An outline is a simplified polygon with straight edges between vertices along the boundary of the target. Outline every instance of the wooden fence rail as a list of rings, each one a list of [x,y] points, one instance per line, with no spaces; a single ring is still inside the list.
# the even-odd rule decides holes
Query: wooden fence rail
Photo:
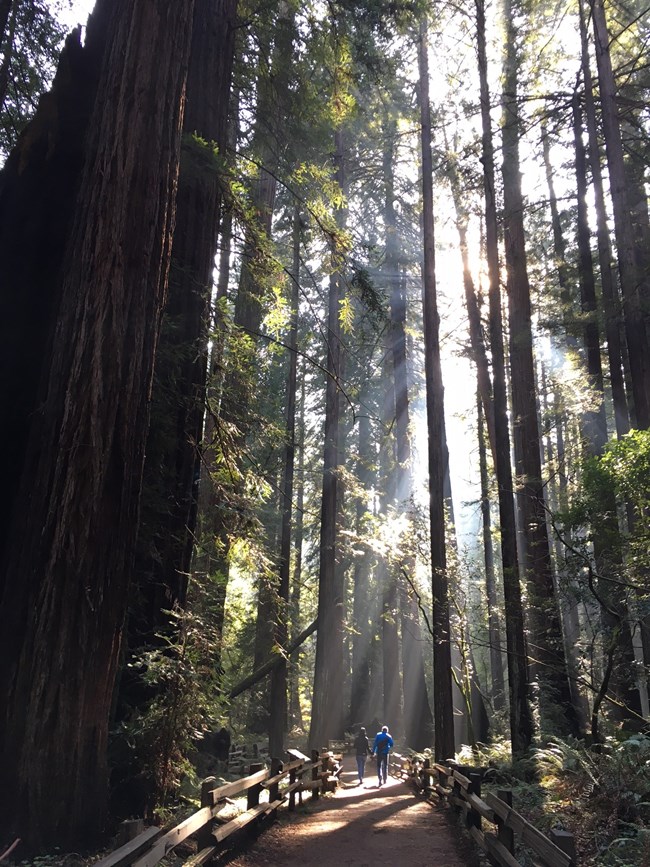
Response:
[[[397,777],[411,779],[419,789],[437,795],[440,800],[464,815],[465,825],[471,837],[487,855],[491,863],[500,867],[520,867],[520,863],[515,856],[515,837],[534,854],[533,863],[538,867],[577,867],[574,837],[567,831],[551,831],[548,838],[512,808],[512,791],[506,790],[481,796],[482,773],[471,770],[464,773],[460,769],[425,760],[421,761],[393,754],[391,758],[391,774]],[[490,828],[483,828],[483,822],[489,823]]]
[[[222,843],[231,835],[264,815],[272,814],[287,801],[289,810],[295,810],[296,796],[301,804],[303,792],[309,791],[314,800],[331,786],[332,754],[321,756],[318,751],[313,751],[311,759],[295,750],[288,750],[292,760],[285,764],[273,758],[270,769],[261,764],[251,764],[249,776],[217,787],[213,776],[203,782],[201,792],[201,809],[170,830],[148,828],[97,863],[93,867],[154,867],[177,846],[192,837],[196,842],[197,852],[185,861],[183,867],[195,867],[208,863],[218,852]],[[234,818],[228,820],[220,816],[233,797],[247,795],[247,809]],[[268,792],[268,799],[260,799],[264,791]]]

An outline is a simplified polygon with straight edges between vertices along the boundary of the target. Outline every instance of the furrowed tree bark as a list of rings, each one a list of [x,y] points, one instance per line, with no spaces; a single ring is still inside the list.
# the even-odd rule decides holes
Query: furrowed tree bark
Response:
[[[212,150],[216,145],[221,151],[225,145],[228,102],[234,46],[236,0],[196,0],[188,82],[169,291],[155,367],[151,410],[152,422],[148,435],[143,482],[141,519],[135,577],[137,590],[129,625],[129,640],[132,650],[143,644],[157,643],[156,632],[171,626],[163,610],[185,605],[195,535],[201,438],[205,405],[210,301],[222,198],[222,178]]]
[[[419,69],[419,90],[421,133],[424,256],[423,269],[424,344],[428,441],[429,496],[430,510],[432,591],[433,602],[434,682],[435,698],[434,713],[435,735],[435,756],[437,760],[445,760],[455,754],[451,676],[451,643],[445,532],[444,499],[444,403],[439,338],[439,316],[437,308],[436,287],[431,144],[431,124],[429,98],[428,42],[426,23],[421,21],[418,47]]]
[[[508,673],[510,732],[513,754],[524,752],[532,741],[533,729],[527,663],[527,656],[517,550],[512,471],[510,460],[510,439],[508,422],[499,261],[497,213],[496,208],[494,150],[490,113],[490,95],[488,87],[484,0],[475,0],[477,19],[477,54],[479,74],[482,127],[482,156],[486,210],[486,251],[489,280],[490,343],[492,359],[496,449],[494,459],[497,478],[501,540],[501,555],[503,572]]]
[[[106,805],[108,721],[134,553],[153,364],[169,267],[193,1],[185,0],[169,5],[151,0],[111,3],[99,2],[92,26],[101,27],[106,41],[92,42],[90,25],[87,44],[102,52],[85,147],[85,164],[65,241],[66,253],[60,280],[60,307],[42,386],[42,401],[32,423],[18,494],[12,504],[11,551],[4,561],[4,605],[13,612],[12,623],[0,636],[0,683],[6,704],[0,718],[3,821],[33,847],[56,845],[67,848],[93,839],[103,826]]]
[[[528,588],[530,644],[534,661],[532,669],[541,686],[540,701],[542,713],[558,704],[563,709],[568,732],[578,735],[576,712],[572,704],[550,553],[540,453],[540,436],[537,413],[535,365],[532,326],[532,308],[527,267],[519,157],[518,62],[514,19],[516,4],[506,0],[504,8],[506,35],[502,125],[505,253],[509,307],[510,355],[515,461],[521,489],[522,518],[526,579]]]

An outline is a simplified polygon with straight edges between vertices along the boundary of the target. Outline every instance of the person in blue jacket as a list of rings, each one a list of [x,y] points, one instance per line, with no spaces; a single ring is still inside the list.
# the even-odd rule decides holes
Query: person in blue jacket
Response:
[[[387,772],[388,754],[394,743],[387,726],[384,725],[381,730],[375,737],[372,750],[372,754],[376,756],[379,785],[386,784],[387,780]]]

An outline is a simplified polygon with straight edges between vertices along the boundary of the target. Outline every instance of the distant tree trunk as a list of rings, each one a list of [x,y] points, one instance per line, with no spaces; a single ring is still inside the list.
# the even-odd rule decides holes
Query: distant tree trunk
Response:
[[[634,232],[630,213],[623,155],[623,150],[617,104],[617,91],[610,58],[608,29],[603,0],[590,0],[597,63],[603,126],[610,182],[610,192],[614,217],[614,224],[623,302],[625,331],[630,360],[630,367],[636,424],[642,429],[650,428],[650,349],[641,299],[643,294],[641,276],[637,268]]]
[[[213,553],[212,570],[221,576],[226,587],[228,582],[231,539],[239,529],[235,515],[241,512],[243,497],[241,479],[247,463],[242,454],[251,423],[250,407],[255,373],[259,333],[265,306],[264,284],[258,273],[264,266],[265,246],[271,238],[277,186],[277,174],[285,144],[281,130],[285,114],[283,101],[287,95],[293,63],[294,17],[288,6],[277,19],[272,44],[264,47],[271,53],[270,68],[258,74],[256,114],[251,148],[259,164],[259,172],[251,192],[253,221],[246,227],[239,283],[234,305],[233,328],[229,338],[236,347],[224,372],[219,414],[220,451],[226,453],[222,463],[228,462],[228,475],[234,480],[223,490],[222,501],[211,517],[212,531],[219,542]],[[238,502],[234,509],[228,499]]]
[[[494,457],[497,476],[505,605],[510,713],[510,733],[513,754],[518,754],[526,750],[533,738],[533,724],[530,702],[527,663],[527,655],[518,561],[508,419],[501,300],[495,184],[494,152],[490,113],[490,96],[488,87],[484,0],[475,0],[477,16],[477,42],[482,128],[482,150],[486,207],[486,249],[489,279],[490,340],[492,358],[496,449]]]
[[[312,748],[319,749],[331,738],[341,736],[343,721],[343,628],[344,624],[343,587],[339,582],[340,574],[336,569],[337,549],[337,506],[340,404],[339,397],[339,377],[341,358],[339,310],[343,289],[342,276],[335,271],[330,278],[327,340],[327,373],[320,545],[318,609],[318,623],[311,723],[309,741]],[[337,180],[342,189],[344,185],[344,147],[342,131],[335,133]],[[344,222],[345,217],[339,213],[339,221]]]
[[[490,658],[492,704],[495,711],[502,711],[505,705],[505,688],[499,617],[500,606],[498,602],[491,526],[490,505],[490,495],[488,483],[487,459],[482,407],[480,397],[477,401],[477,414],[481,495],[482,528],[485,566],[485,589],[488,614],[488,626]]]
[[[14,4],[14,0],[0,0],[0,47],[5,40],[7,24],[9,19],[10,13]]]
[[[496,439],[494,427],[494,408],[489,365],[483,334],[479,304],[472,274],[470,269],[467,239],[468,216],[463,204],[461,187],[456,163],[452,160],[450,166],[450,182],[456,217],[456,223],[463,266],[463,281],[470,339],[473,360],[476,367],[479,394],[481,400],[492,453],[496,452]]]
[[[582,117],[578,95],[575,93],[573,100],[573,116],[577,194],[577,236],[579,263],[579,274],[583,320],[582,334],[589,386],[599,402],[598,410],[587,409],[583,423],[589,450],[593,454],[601,454],[607,440],[607,427],[605,411],[604,384],[601,358],[599,326],[597,317],[598,309],[591,246],[591,239],[587,211],[587,190],[586,155],[582,137]]]
[[[106,803],[108,722],[135,546],[153,364],[169,267],[187,63],[189,54],[193,1],[180,0],[164,9],[151,0],[112,4],[100,1],[89,28],[84,54],[98,74],[79,82],[86,106],[93,105],[84,146],[84,167],[67,231],[56,237],[67,250],[59,281],[54,267],[46,283],[61,303],[46,361],[38,411],[32,419],[19,490],[12,503],[11,548],[4,560],[4,605],[13,615],[0,637],[0,683],[5,706],[0,718],[3,823],[31,845],[71,847],[92,840],[104,825]],[[29,131],[19,145],[23,171],[39,170],[37,150],[29,151]],[[46,199],[48,171],[43,171],[44,187],[32,199],[33,219]],[[28,287],[17,272],[5,276],[25,293]],[[43,116],[31,126],[33,137],[49,122]],[[2,210],[0,231],[17,216]],[[92,80],[97,82],[96,92],[87,99]],[[28,343],[34,337],[30,327],[23,338]]]
[[[429,498],[430,504],[432,592],[433,600],[434,682],[435,755],[437,760],[445,760],[455,754],[451,676],[451,645],[446,553],[443,482],[445,467],[443,447],[444,438],[443,425],[444,403],[439,340],[439,316],[437,308],[436,288],[431,145],[431,126],[429,96],[428,44],[426,24],[422,20],[420,27],[418,51],[419,61],[419,92],[421,128],[424,263],[423,270],[424,343],[428,437]]]
[[[542,688],[540,698],[542,712],[558,704],[563,708],[568,731],[577,735],[576,715],[570,699],[567,668],[554,583],[547,526],[541,463],[531,311],[530,289],[527,270],[523,212],[524,208],[519,167],[519,118],[517,101],[518,62],[511,0],[506,0],[504,11],[506,38],[503,102],[503,170],[505,251],[509,305],[510,353],[515,459],[522,492],[522,524],[524,529],[526,578],[529,592],[529,622],[535,659],[540,662],[532,667]]]
[[[392,338],[392,373],[394,381],[397,503],[398,513],[410,513],[412,509],[410,498],[413,490],[411,461],[410,418],[407,373],[406,330],[406,286],[401,277],[399,255],[400,247],[394,201],[394,177],[393,172],[394,144],[397,128],[393,120],[391,127],[384,130],[387,139],[383,159],[385,191],[384,217],[386,234],[386,250],[384,267],[390,292],[390,331]],[[409,583],[415,577],[415,557],[408,555],[396,557],[403,573],[399,578],[401,615],[403,708],[406,743],[413,749],[422,750],[430,746],[433,723],[424,671],[419,607]]]
[[[297,340],[300,275],[300,214],[298,208],[294,208],[292,281],[290,330],[287,342],[289,357],[286,389],[285,434],[286,438],[281,496],[282,500],[279,567],[274,635],[275,651],[282,654],[288,639],[288,622],[291,550],[292,510],[294,486],[295,442],[296,421]],[[271,756],[280,757],[284,756],[284,739],[287,728],[287,661],[284,657],[279,665],[274,668],[271,679],[269,733],[269,750]]]

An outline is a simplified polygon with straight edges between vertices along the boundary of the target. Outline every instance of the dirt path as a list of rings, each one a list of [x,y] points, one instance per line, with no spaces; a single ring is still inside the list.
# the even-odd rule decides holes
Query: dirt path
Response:
[[[450,826],[447,813],[437,809],[415,794],[408,784],[389,777],[386,786],[377,787],[375,774],[371,772],[362,786],[356,785],[357,777],[354,757],[346,756],[341,785],[333,797],[322,798],[306,811],[302,808],[291,814],[283,811],[279,820],[261,835],[245,853],[230,863],[232,867],[252,867],[256,865],[316,865],[320,867],[375,867],[380,864],[395,867],[468,867],[474,863],[473,853],[465,848],[458,832]]]

